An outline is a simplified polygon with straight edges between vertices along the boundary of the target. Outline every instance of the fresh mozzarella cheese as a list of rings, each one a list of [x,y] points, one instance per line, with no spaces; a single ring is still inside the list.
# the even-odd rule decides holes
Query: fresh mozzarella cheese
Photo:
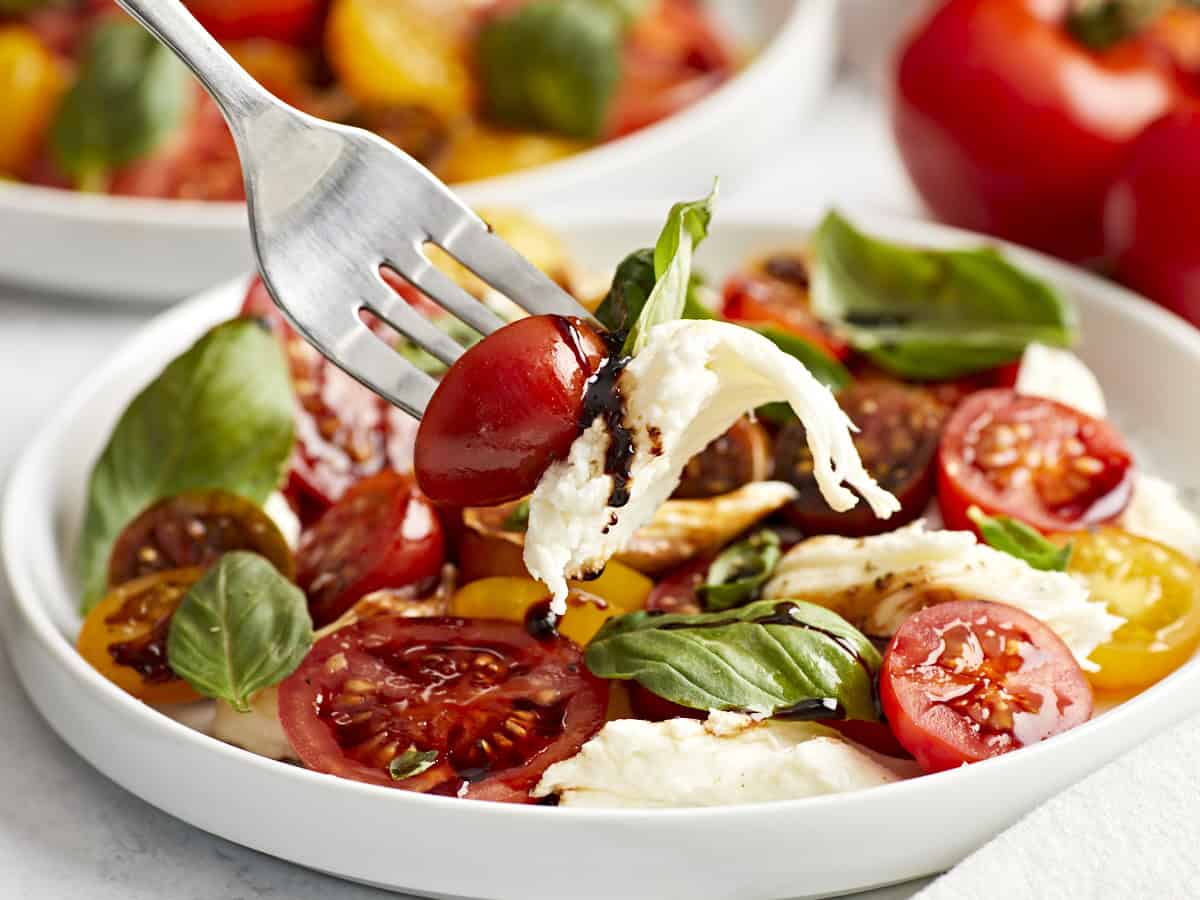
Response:
[[[279,760],[297,760],[296,755],[282,727],[278,713],[278,689],[274,687],[257,692],[250,700],[250,712],[237,712],[230,704],[224,701],[217,701],[215,713],[211,728],[213,737],[260,755]]]
[[[273,492],[264,503],[263,509],[267,516],[272,519],[290,548],[294,550],[298,546],[301,530],[301,525],[299,520],[289,503],[281,492]]]
[[[1134,534],[1155,540],[1179,550],[1200,560],[1200,523],[1192,512],[1184,506],[1175,487],[1165,480],[1138,472],[1135,478],[1131,501],[1117,522],[1121,527]]]
[[[573,757],[550,767],[533,792],[534,797],[558,794],[560,805],[582,807],[699,807],[785,800],[859,790],[900,780],[900,776],[830,729],[813,723],[758,721],[741,714],[713,712],[706,723],[684,718],[655,723],[634,719],[611,721]]]
[[[1067,405],[1096,418],[1104,418],[1107,413],[1105,398],[1099,382],[1089,368],[1073,352],[1033,342],[1026,350],[1022,357],[1015,386],[1018,393],[1047,398]]]
[[[764,592],[766,598],[804,600],[833,608],[875,637],[889,637],[910,614],[929,604],[962,598],[979,599],[1010,605],[1027,611],[1055,631],[1086,670],[1096,668],[1087,660],[1096,647],[1108,641],[1124,620],[1108,612],[1103,602],[1092,602],[1084,584],[1065,573],[1035,570],[1023,561],[977,542],[972,532],[927,530],[922,520],[894,532],[866,538],[816,537],[798,544],[786,554]]]
[[[817,483],[830,507],[841,512],[854,506],[862,495],[881,519],[898,510],[900,504],[868,475],[852,442],[852,425],[831,394],[801,363],[752,330],[719,321],[682,320],[662,324],[651,330],[647,346],[628,364],[619,381],[625,404],[625,424],[633,436],[635,450],[630,467],[629,503],[616,509],[608,504],[613,482],[605,473],[605,455],[611,438],[602,420],[597,420],[572,444],[567,458],[550,466],[532,493],[524,559],[528,571],[551,589],[557,610],[564,612],[568,578],[593,574],[626,545],[636,530],[648,522],[677,486],[686,463],[732,425],[740,415],[766,403],[786,400],[806,427]]]

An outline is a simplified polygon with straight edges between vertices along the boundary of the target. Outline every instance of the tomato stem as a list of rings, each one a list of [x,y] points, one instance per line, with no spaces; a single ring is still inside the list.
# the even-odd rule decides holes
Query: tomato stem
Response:
[[[1176,5],[1197,6],[1196,0],[1076,0],[1067,20],[1067,28],[1077,41],[1094,50],[1104,50],[1137,33],[1162,13]]]

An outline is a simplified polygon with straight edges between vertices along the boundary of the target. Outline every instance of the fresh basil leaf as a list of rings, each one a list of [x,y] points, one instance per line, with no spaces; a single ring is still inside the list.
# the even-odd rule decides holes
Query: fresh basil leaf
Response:
[[[216,327],[172,363],[133,400],[122,415],[91,473],[77,562],[83,586],[83,609],[87,611],[105,594],[108,559],[114,541],[125,526],[154,501],[190,490],[221,489],[262,504],[282,480],[293,443],[293,397],[286,361],[276,339],[257,321],[241,318]]]
[[[166,642],[169,667],[203,696],[226,700],[238,712],[249,712],[249,700],[255,692],[279,683],[297,668],[313,644],[313,629],[304,592],[282,576],[268,560],[256,554],[242,551],[227,553],[191,588],[172,617]]]
[[[762,714],[878,720],[873,683],[882,661],[872,643],[836,613],[806,602],[766,600],[727,612],[694,615],[635,612],[609,620],[588,646],[585,657],[588,668],[599,677],[637,681],[643,687],[665,699],[692,709],[744,710]]]
[[[1070,305],[1053,286],[1021,271],[993,248],[966,250],[936,250],[912,248],[877,240],[857,231],[837,212],[828,213],[814,237],[813,307],[816,314],[846,335],[853,346],[884,368],[907,379],[932,380],[956,378],[1016,360],[1031,342],[1068,347],[1075,339],[1075,319]]]
[[[773,573],[783,555],[779,538],[774,531],[763,529],[745,540],[730,546],[710,564],[704,585],[698,590],[709,612],[721,611],[744,605],[753,599]]]
[[[51,129],[50,144],[58,164],[84,190],[104,190],[111,169],[152,153],[182,126],[192,100],[192,81],[187,69],[174,54],[134,22],[111,19],[98,26],[92,36],[76,82],[64,99]]]
[[[968,511],[968,517],[975,523],[984,542],[995,549],[1022,560],[1035,569],[1046,571],[1065,571],[1068,567],[1074,547],[1069,543],[1061,547],[1049,541],[1037,531],[1024,523],[1005,516],[989,517],[977,507],[972,506]]]
[[[440,378],[449,369],[447,365],[407,338],[401,338],[396,345],[396,349],[406,360],[431,377]],[[443,316],[432,319],[435,325],[466,349],[482,340],[482,335],[464,322],[453,316]]]
[[[406,750],[394,757],[388,765],[388,773],[393,780],[398,781],[413,777],[426,771],[437,763],[439,755],[437,750],[423,751],[418,750],[416,746],[412,745]]]
[[[549,131],[584,140],[596,139],[602,134],[620,77],[622,39],[628,20],[626,4],[615,0],[536,0],[486,22],[476,41],[477,62],[486,112],[498,125]]]
[[[523,499],[518,503],[506,517],[501,526],[503,530],[513,532],[525,532],[528,528],[530,513],[530,503],[528,499]]]
[[[651,331],[656,325],[680,319],[685,311],[691,286],[693,252],[707,236],[719,185],[715,182],[708,197],[695,201],[676,204],[671,210],[654,249],[654,265],[655,283],[629,333],[623,346],[623,354],[634,356],[643,349]]]
[[[638,319],[657,282],[654,265],[654,248],[642,248],[630,254],[618,265],[609,291],[596,311],[596,318],[611,332],[618,334],[627,334]],[[714,319],[714,315],[698,296],[705,283],[704,275],[694,271],[690,278],[682,318],[689,319]]]

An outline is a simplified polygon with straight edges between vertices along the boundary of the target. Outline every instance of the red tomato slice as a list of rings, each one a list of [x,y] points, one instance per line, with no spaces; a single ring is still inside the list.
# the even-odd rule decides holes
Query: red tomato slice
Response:
[[[439,574],[445,556],[442,527],[431,505],[414,488],[411,478],[386,470],[359,482],[303,535],[297,553],[297,584],[306,592],[315,625],[331,623],[363,596],[381,589],[402,587]]]
[[[609,355],[603,340],[583,322],[558,316],[538,316],[519,320],[502,328],[467,350],[443,377],[422,419],[415,447],[415,472],[421,488],[435,503],[465,507],[498,505],[528,495],[551,462],[564,457],[580,431],[587,382]]]
[[[1092,710],[1092,694],[1086,678],[1066,645],[1047,627],[1024,611],[1000,604],[977,601],[955,601],[927,608],[913,615],[896,632],[885,654],[880,677],[880,695],[883,711],[897,739],[929,773],[987,759],[1038,742],[1089,720]]]
[[[713,561],[714,556],[705,556],[686,563],[669,573],[658,582],[646,600],[646,609],[671,614],[696,614],[704,612],[704,607],[698,592]]]
[[[974,528],[967,511],[974,505],[989,515],[1008,515],[1045,532],[1078,530],[1116,518],[1128,503],[1131,491],[1132,456],[1119,435],[1109,424],[1052,400],[1021,395],[1005,388],[981,391],[965,399],[947,422],[939,452],[938,497],[946,527],[967,530]]]
[[[319,640],[297,671],[279,686],[279,711],[283,727],[300,760],[314,770],[373,784],[485,800],[524,803],[547,767],[573,755],[604,724],[609,685],[588,672],[577,644],[558,635],[538,640],[519,623],[455,618],[420,619],[387,617],[358,622]],[[438,753],[433,767],[412,777],[394,781],[388,770],[392,760],[410,748]]]
[[[264,38],[292,42],[307,42],[315,36],[327,4],[326,0],[187,0],[187,5],[195,16],[218,40],[227,41],[255,38]]]

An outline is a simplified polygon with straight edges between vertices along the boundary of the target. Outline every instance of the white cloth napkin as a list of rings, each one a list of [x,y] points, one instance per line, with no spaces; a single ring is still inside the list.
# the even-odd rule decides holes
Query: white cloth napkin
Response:
[[[1192,718],[1114,761],[1040,807],[916,895],[915,900],[1136,900],[1183,900],[1200,897],[1200,719]]]

